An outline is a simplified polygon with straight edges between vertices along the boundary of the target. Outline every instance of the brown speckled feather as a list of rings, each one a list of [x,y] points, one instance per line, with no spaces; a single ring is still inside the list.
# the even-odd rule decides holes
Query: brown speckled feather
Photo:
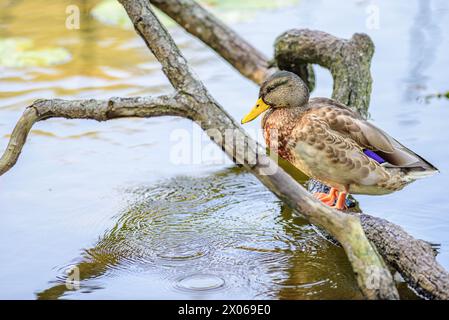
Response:
[[[426,161],[402,145],[387,134],[370,123],[362,119],[359,115],[348,108],[330,99],[322,98],[315,98],[310,100],[306,108],[279,108],[268,111],[264,117],[262,124],[267,145],[272,149],[278,150],[279,155],[289,161],[306,174],[342,191],[349,191],[353,193],[376,194],[384,194],[399,190],[416,178],[416,172],[433,172],[437,169]],[[364,154],[363,149],[369,149],[376,152],[388,161],[382,165]]]

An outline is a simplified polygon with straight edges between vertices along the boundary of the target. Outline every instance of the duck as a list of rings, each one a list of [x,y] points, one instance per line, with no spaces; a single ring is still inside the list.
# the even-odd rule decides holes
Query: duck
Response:
[[[345,204],[348,194],[384,195],[398,191],[415,180],[429,176],[439,172],[437,168],[378,127],[347,106],[332,99],[320,97],[310,98],[309,89],[302,79],[294,73],[287,71],[277,71],[266,79],[260,87],[259,96],[255,106],[241,121],[243,125],[263,114],[261,123],[266,146],[309,177],[317,180],[330,187],[329,193],[314,193],[315,197],[325,204],[339,210],[346,210]]]

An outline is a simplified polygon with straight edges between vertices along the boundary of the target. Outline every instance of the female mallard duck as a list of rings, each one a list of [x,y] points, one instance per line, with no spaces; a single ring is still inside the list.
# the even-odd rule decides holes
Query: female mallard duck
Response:
[[[242,124],[253,120],[267,110],[261,122],[267,146],[307,175],[320,181],[331,187],[329,194],[315,194],[321,201],[340,210],[344,208],[347,193],[377,195],[386,194],[399,190],[416,179],[434,174],[439,170],[415,153],[347,107],[331,99],[323,98],[313,98],[309,100],[309,91],[304,82],[296,74],[286,71],[278,71],[267,79],[260,88],[259,98],[256,105],[242,120]]]

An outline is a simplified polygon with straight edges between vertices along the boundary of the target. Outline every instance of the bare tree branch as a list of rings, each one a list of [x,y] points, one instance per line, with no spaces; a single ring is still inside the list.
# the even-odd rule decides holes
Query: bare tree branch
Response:
[[[181,54],[177,46],[173,42],[165,27],[159,24],[157,19],[151,10],[149,1],[120,1],[125,8],[134,25],[136,32],[140,35],[162,66],[164,72],[170,81],[174,88],[191,93],[201,85],[199,81],[190,69],[186,60]]]
[[[271,159],[260,151],[260,146],[248,136],[244,132],[240,127],[209,94],[203,85],[190,70],[189,66],[165,28],[160,24],[146,0],[121,0],[137,31],[144,39],[150,49],[162,65],[164,72],[178,92],[177,96],[152,98],[115,98],[108,101],[84,100],[73,101],[53,100],[39,100],[27,109],[15,128],[8,147],[0,161],[0,173],[6,172],[17,160],[31,127],[35,122],[53,117],[62,117],[72,119],[91,119],[102,121],[119,117],[172,115],[185,117],[196,121],[217,144],[237,163],[241,164],[254,175],[275,194],[293,208],[299,211],[311,222],[330,232],[343,246],[353,267],[360,288],[367,298],[398,299],[398,294],[391,275],[378,254],[365,237],[358,217],[351,216],[324,206],[314,198],[300,185]],[[231,130],[231,139],[225,138],[222,134]],[[373,275],[377,281],[373,285]]]
[[[4,153],[0,159],[0,176],[2,175],[15,165],[25,143],[30,130],[36,122],[52,118],[81,119],[88,119],[102,121],[118,118],[127,117],[150,117],[167,115],[174,116],[180,116],[191,119],[199,118],[195,111],[186,107],[178,102],[175,96],[161,96],[154,98],[149,97],[123,98],[112,98],[109,100],[72,100],[70,101],[58,99],[46,100],[37,100],[25,110],[23,114],[17,123],[11,135],[9,143]]]
[[[154,98],[114,98],[102,101],[90,100],[74,101],[52,100],[38,101],[28,108],[16,126],[7,149],[0,160],[0,175],[13,166],[19,155],[31,126],[37,121],[52,117],[92,119],[101,121],[121,117],[144,117],[169,115],[185,117],[196,121],[217,144],[237,163],[242,164],[281,199],[304,215],[311,222],[325,229],[342,244],[352,265],[362,292],[369,298],[398,298],[391,276],[376,251],[368,242],[361,227],[359,218],[330,209],[322,205],[263,153],[257,143],[249,138],[240,127],[209,94],[204,86],[191,71],[186,61],[166,30],[162,27],[150,8],[148,0],[128,1],[122,0],[123,4],[134,24],[137,31],[144,39],[150,49],[163,66],[163,70],[178,93],[174,96],[166,96]],[[311,74],[305,62],[317,63],[326,67],[339,69],[332,72],[334,76],[334,98],[362,110],[367,111],[371,89],[369,70],[373,47],[367,36],[357,35],[349,41],[336,38],[326,34],[314,35],[307,32],[292,33],[300,39],[317,36],[322,40],[335,42],[330,48],[327,43],[311,43],[312,54],[307,57],[307,48],[292,42],[283,47],[285,38],[279,37],[276,47],[276,56],[281,67],[304,73],[306,78]],[[259,84],[268,73],[266,59],[236,34],[191,0],[176,0],[160,1],[152,1],[182,25],[185,29],[198,37],[220,54],[245,76]],[[372,231],[386,224],[367,215],[362,215],[364,229]],[[340,57],[338,68],[330,61],[325,54],[335,48],[334,59]],[[386,254],[384,246],[379,245],[382,254],[390,263],[395,260],[393,255]],[[402,245],[396,246],[391,240],[391,252],[401,250]],[[232,131],[231,139],[224,139],[223,134],[227,129]],[[426,281],[414,281],[420,286],[430,288]],[[368,231],[371,240],[375,242],[380,238]],[[291,51],[291,59],[283,55],[284,50]],[[355,81],[350,80],[353,73],[358,74]],[[429,283],[440,285],[438,279]],[[348,62],[340,56],[348,55]],[[236,49],[232,47],[234,35]],[[322,46],[328,46],[323,54]],[[393,229],[392,236],[396,235],[397,230]],[[364,72],[356,71],[361,66]],[[415,269],[409,272],[415,276]],[[277,168],[274,173],[268,171]],[[290,47],[297,46],[297,51]],[[376,281],[373,286],[373,275]],[[237,150],[245,150],[244,154]],[[363,99],[364,91],[367,98]],[[249,63],[253,58],[255,63]]]
[[[200,124],[213,140],[237,163],[241,164],[252,173],[269,189],[293,208],[300,212],[313,223],[326,229],[339,240],[346,252],[355,272],[360,288],[367,298],[398,299],[398,294],[391,275],[380,257],[365,236],[358,217],[348,215],[325,206],[314,198],[288,174],[274,163],[270,158],[259,152],[258,144],[245,134],[241,128],[208,93],[202,84],[192,74],[187,65],[186,61],[165,28],[164,29],[150,8],[148,1],[142,0],[120,0],[134,24],[137,31],[144,39],[150,49],[163,65],[163,70],[175,88],[183,90],[189,81],[190,106],[203,115],[203,120]],[[227,139],[218,139],[211,131],[222,133],[231,129],[234,132],[232,142]],[[166,59],[166,54],[170,54],[170,58]],[[271,168],[276,168],[273,174]],[[375,276],[376,283],[372,283]],[[256,161],[251,163],[251,159]]]
[[[334,82],[332,98],[357,110],[362,116],[367,117],[372,85],[372,80],[370,70],[371,61],[374,51],[374,45],[369,37],[365,34],[354,34],[350,40],[341,39],[324,32],[305,29],[294,29],[286,32],[277,38],[275,45],[275,58],[278,64],[281,69],[295,69],[295,66],[310,63],[318,64],[330,70],[333,77]]]
[[[149,0],[156,6],[173,19],[190,33],[198,38],[214,50],[232,65],[244,76],[259,84],[267,77],[268,69],[268,59],[260,52],[242,38],[235,32],[206,10],[194,1],[190,0]]]
[[[260,85],[264,80],[267,77],[278,69],[274,62],[267,59],[263,54],[215,16],[193,0],[150,0],[150,2],[156,6],[175,21],[188,32],[190,33],[214,50],[244,76],[249,79]],[[311,64],[300,63],[295,66],[292,71],[299,75],[306,83],[311,91],[315,88],[315,75]]]
[[[449,273],[436,261],[434,249],[425,241],[415,239],[406,232],[399,226],[392,223],[387,220],[365,214],[361,214],[361,222],[367,236],[376,246],[379,251],[386,261],[392,265],[398,271],[411,287],[426,298],[448,300],[449,298]]]
[[[350,40],[340,39],[324,32],[303,29],[301,30],[290,30],[278,37],[275,43],[275,53],[278,66],[282,69],[294,71],[297,66],[306,63],[313,63],[318,64],[330,70],[334,78],[333,98],[359,111],[366,119],[368,112],[372,81],[370,70],[370,63],[374,50],[374,46],[368,36],[363,34],[355,34]],[[396,269],[408,283],[414,289],[425,297],[437,299],[449,299],[449,273],[437,262],[432,248],[426,245],[424,241],[415,239],[404,231],[401,227],[386,220],[374,217],[366,214],[361,214],[361,221],[366,235],[374,244],[387,263]],[[314,192],[322,192],[315,187]]]

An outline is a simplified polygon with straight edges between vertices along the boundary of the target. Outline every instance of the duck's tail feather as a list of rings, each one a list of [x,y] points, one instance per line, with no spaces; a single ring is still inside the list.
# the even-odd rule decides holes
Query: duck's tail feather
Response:
[[[434,167],[432,168],[413,167],[407,167],[403,168],[400,168],[403,174],[404,174],[404,178],[409,181],[412,181],[428,177],[433,175],[439,172],[439,170]]]
[[[426,177],[431,176],[439,172],[437,168],[425,159],[406,147],[396,140],[390,137],[389,137],[395,150],[391,153],[377,152],[386,162],[382,164],[386,167],[395,168],[399,168],[406,178],[410,181]]]

